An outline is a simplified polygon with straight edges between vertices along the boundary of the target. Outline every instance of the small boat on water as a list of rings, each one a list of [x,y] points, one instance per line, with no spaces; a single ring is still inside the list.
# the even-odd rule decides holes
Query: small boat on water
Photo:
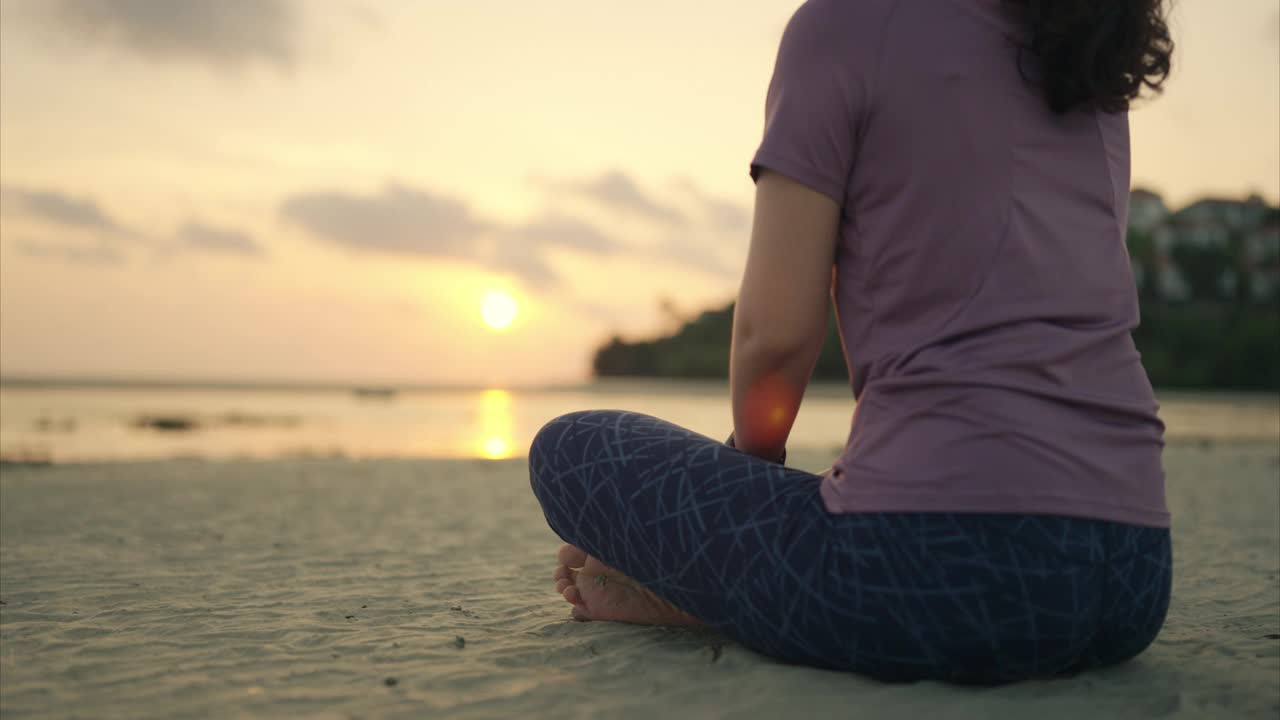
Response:
[[[358,387],[353,389],[353,393],[359,398],[368,399],[388,400],[394,398],[397,392],[394,388],[386,387]]]

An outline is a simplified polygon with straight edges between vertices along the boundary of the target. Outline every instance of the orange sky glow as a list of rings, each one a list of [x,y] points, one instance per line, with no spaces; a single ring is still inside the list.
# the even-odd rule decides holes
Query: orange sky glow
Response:
[[[613,333],[636,337],[669,328],[663,298],[689,314],[731,299],[744,261],[752,191],[746,168],[762,128],[764,97],[780,33],[797,0],[535,4],[507,0],[191,2],[180,12],[150,13],[140,3],[0,1],[0,375],[517,385],[586,380],[593,349]],[[1173,16],[1178,65],[1164,97],[1141,105],[1132,115],[1134,184],[1160,190],[1174,207],[1206,194],[1280,199],[1280,14],[1274,0],[1180,0]]]

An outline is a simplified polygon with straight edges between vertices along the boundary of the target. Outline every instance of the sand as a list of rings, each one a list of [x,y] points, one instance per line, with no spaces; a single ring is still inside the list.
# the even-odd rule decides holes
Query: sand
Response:
[[[1176,576],[1171,611],[1163,634],[1148,652],[1124,666],[1065,679],[991,688],[960,688],[937,683],[887,685],[852,675],[778,664],[708,632],[572,622],[550,579],[557,541],[539,516],[522,461],[365,461],[183,462],[3,469],[0,484],[0,716],[9,717],[330,717],[334,718],[683,717],[1017,718],[1276,717],[1280,709],[1280,453],[1274,444],[1173,445],[1167,453],[1170,503],[1175,517]],[[830,458],[824,452],[793,455],[793,464],[819,470]]]

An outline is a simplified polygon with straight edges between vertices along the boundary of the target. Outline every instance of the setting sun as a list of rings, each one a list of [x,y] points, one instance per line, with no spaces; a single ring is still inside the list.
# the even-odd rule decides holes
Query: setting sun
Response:
[[[512,323],[518,312],[518,305],[516,301],[510,294],[499,290],[491,290],[485,294],[481,301],[481,314],[486,324],[496,330],[505,329]]]

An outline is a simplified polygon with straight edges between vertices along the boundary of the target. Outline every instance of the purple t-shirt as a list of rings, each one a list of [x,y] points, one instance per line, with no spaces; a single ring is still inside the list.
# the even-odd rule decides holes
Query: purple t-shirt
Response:
[[[1016,43],[1025,32],[1021,17],[998,0],[810,0],[797,11],[785,31],[768,95],[764,139],[752,162],[752,176],[767,167],[831,197],[842,206],[834,298],[856,404],[847,446],[821,490],[830,512],[1006,512],[1069,515],[1160,527],[1169,526],[1161,458],[1164,425],[1130,333],[1138,324],[1137,296],[1124,241],[1129,187],[1128,115],[1080,111],[1054,116],[1039,90],[1020,75]]]

